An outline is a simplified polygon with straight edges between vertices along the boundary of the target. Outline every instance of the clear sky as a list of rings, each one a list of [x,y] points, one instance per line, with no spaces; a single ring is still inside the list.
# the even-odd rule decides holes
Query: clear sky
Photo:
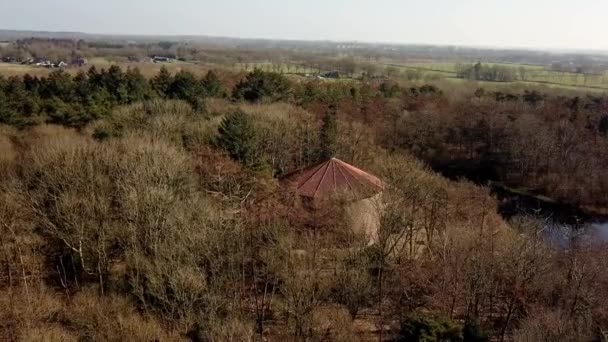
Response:
[[[8,29],[128,34],[179,34],[212,35],[237,37],[320,40],[339,40],[381,42],[543,48],[608,49],[608,0],[0,0],[0,28]]]

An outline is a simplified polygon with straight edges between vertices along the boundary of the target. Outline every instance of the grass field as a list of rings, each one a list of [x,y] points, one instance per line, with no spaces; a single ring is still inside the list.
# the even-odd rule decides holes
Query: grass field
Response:
[[[497,65],[509,67],[515,69],[519,76],[519,70],[523,68],[524,72],[524,78],[515,82],[526,84],[544,84],[554,86],[572,88],[580,88],[602,90],[608,90],[608,74],[598,75],[586,75],[568,72],[561,72],[549,70],[542,66],[528,65],[498,64],[487,63],[491,65]],[[456,67],[458,63],[450,62],[406,62],[404,63],[391,63],[391,65],[399,67],[404,70],[417,70],[423,73],[423,76],[430,75],[438,75],[447,78],[456,78]]]
[[[457,62],[415,61],[383,61],[377,65],[379,71],[389,66],[397,67],[403,78],[407,78],[407,71],[414,71],[418,73],[418,78],[423,81],[430,81],[447,80],[453,83],[469,82],[489,85],[506,86],[516,84],[529,86],[542,85],[553,88],[599,92],[608,91],[608,74],[600,75],[586,75],[574,73],[548,70],[543,66],[531,65],[501,64],[494,64],[514,68],[520,80],[512,82],[491,82],[462,80],[456,77]],[[318,68],[301,63],[293,62],[275,63],[269,62],[241,63],[230,65],[208,65],[177,61],[172,63],[128,62],[97,57],[89,60],[89,65],[79,68],[66,68],[67,72],[74,74],[81,70],[87,70],[93,65],[99,69],[103,68],[107,69],[112,65],[119,65],[123,70],[129,67],[137,67],[147,78],[157,74],[162,66],[167,67],[172,74],[183,69],[201,76],[209,70],[219,68],[239,72],[251,71],[255,68],[289,74],[315,74],[319,72]],[[54,69],[50,69],[28,65],[0,63],[0,76],[8,77],[28,74],[38,76],[45,76],[51,73]],[[524,69],[524,76],[522,80],[520,69]],[[322,69],[321,72],[328,71]]]
[[[0,63],[0,75],[7,77],[14,76],[20,76],[26,74],[34,75],[39,76],[46,76],[53,70],[40,67],[33,66],[27,65],[14,64],[4,63]]]

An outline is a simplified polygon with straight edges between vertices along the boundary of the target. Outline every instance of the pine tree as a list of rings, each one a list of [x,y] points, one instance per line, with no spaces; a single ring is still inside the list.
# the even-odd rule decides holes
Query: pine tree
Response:
[[[128,91],[126,87],[125,77],[120,67],[116,65],[112,65],[105,73],[102,73],[102,82],[105,88],[109,93],[112,97],[115,103],[119,104],[123,104],[128,103]]]
[[[324,116],[320,134],[320,143],[319,158],[322,160],[326,160],[331,158],[335,156],[337,148],[337,138],[338,134],[337,129],[337,108],[335,105],[331,105],[325,116]]]
[[[4,93],[3,89],[0,88],[0,123],[8,124],[12,124],[14,119],[14,112],[9,104],[6,96]]]
[[[206,104],[204,99],[205,93],[202,85],[193,73],[182,70],[176,74],[170,87],[167,94],[170,98],[183,100],[187,102],[192,106],[193,110],[199,113],[204,113],[206,110]]]
[[[214,71],[209,71],[205,76],[202,81],[202,85],[206,96],[211,97],[218,97],[221,93],[221,82],[217,75]]]
[[[125,74],[125,78],[127,91],[128,95],[128,103],[144,100],[150,98],[150,86],[145,77],[141,73],[139,69],[137,67],[133,68],[128,68]]]
[[[219,128],[219,135],[217,139],[217,145],[223,149],[234,159],[247,166],[255,164],[255,142],[254,144],[255,135],[254,128],[247,114],[240,110],[237,110],[224,118]]]
[[[288,79],[284,76],[280,74],[272,72],[265,72],[259,69],[256,69],[251,73],[234,88],[233,95],[234,98],[253,102],[267,101],[274,102],[284,100],[290,96],[291,92],[291,85]]]
[[[168,90],[167,89],[167,94],[170,98],[183,100],[188,101],[196,97],[203,97],[202,87],[199,83],[194,74],[188,71],[181,70],[173,78],[173,80]]]
[[[173,82],[173,77],[165,66],[162,66],[158,74],[151,79],[150,82],[152,88],[159,96],[163,97],[167,97],[171,86]]]

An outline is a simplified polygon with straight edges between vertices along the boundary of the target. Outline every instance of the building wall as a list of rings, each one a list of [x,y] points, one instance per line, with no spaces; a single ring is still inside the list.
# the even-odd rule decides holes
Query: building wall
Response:
[[[365,237],[371,244],[378,241],[378,231],[380,224],[381,202],[382,193],[380,193],[370,198],[354,202],[348,205],[347,209],[347,213],[350,220],[350,225],[355,233]]]

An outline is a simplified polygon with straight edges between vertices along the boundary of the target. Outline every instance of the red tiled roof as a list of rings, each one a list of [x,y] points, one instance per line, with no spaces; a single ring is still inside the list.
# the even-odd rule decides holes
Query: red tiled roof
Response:
[[[343,194],[354,200],[364,199],[375,195],[383,190],[383,184],[381,180],[370,174],[338,159],[333,158],[318,165],[314,166],[298,171],[286,176],[283,180],[289,185],[295,187],[297,194],[301,196],[315,199],[326,198],[339,194]]]

